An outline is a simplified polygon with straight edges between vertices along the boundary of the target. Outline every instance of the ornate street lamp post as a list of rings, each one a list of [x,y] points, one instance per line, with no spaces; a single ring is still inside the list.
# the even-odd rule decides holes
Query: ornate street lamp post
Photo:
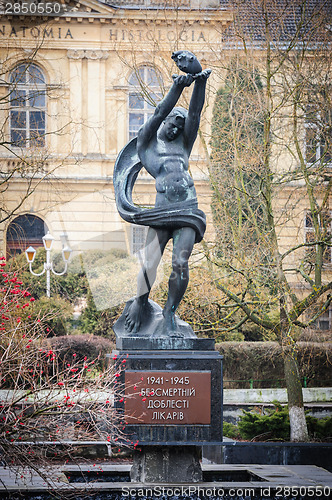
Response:
[[[29,268],[31,273],[35,276],[42,276],[46,271],[46,291],[47,297],[50,297],[50,276],[51,270],[53,274],[54,274],[59,276],[65,274],[67,270],[68,263],[70,259],[72,251],[68,246],[63,247],[62,252],[62,256],[65,266],[63,272],[56,272],[53,267],[53,264],[50,257],[50,252],[53,244],[54,238],[48,231],[47,234],[43,236],[42,240],[46,251],[46,262],[44,262],[44,270],[40,273],[35,273],[32,269],[32,264],[34,260],[36,252],[35,248],[31,246],[25,251],[26,257],[29,264]]]

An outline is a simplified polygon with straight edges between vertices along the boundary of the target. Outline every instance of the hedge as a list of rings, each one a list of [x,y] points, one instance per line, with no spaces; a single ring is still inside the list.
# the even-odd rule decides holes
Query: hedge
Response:
[[[254,379],[254,388],[267,387],[284,387],[284,371],[281,347],[277,342],[224,342],[216,344],[216,348],[224,357],[223,368],[225,388],[250,388],[249,380]],[[301,378],[306,377],[308,386],[322,387],[331,385],[332,343],[298,342],[298,359]],[[58,352],[59,360],[65,363],[69,361],[75,352],[80,359],[87,355],[90,360],[99,356],[99,366],[102,367],[106,361],[106,354],[111,352],[115,344],[108,339],[94,335],[84,334],[86,335],[73,335],[48,338],[46,342],[53,350]]]
[[[86,355],[89,361],[97,359],[96,367],[103,368],[106,366],[107,362],[106,354],[111,353],[114,347],[113,343],[107,339],[102,337],[86,334],[84,335],[73,335],[53,337],[49,338],[45,341],[48,348],[49,348],[56,352],[58,361],[62,364],[70,363],[73,359],[73,355],[75,355],[76,360],[83,359]]]
[[[276,342],[224,342],[216,344],[216,348],[224,357],[223,367],[224,375],[224,384],[225,388],[250,388],[249,379],[254,380],[254,388],[271,387],[281,387],[285,386],[284,379],[284,370],[281,346]],[[301,378],[306,378],[306,382],[308,386],[322,387],[331,385],[332,379],[331,375],[332,355],[332,342],[323,343],[319,342],[297,342],[298,351],[297,355]]]

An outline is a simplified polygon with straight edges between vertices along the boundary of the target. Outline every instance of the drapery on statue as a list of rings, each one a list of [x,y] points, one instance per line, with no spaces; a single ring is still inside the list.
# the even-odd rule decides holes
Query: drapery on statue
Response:
[[[206,226],[205,215],[198,207],[196,193],[193,180],[188,172],[189,157],[196,139],[205,98],[206,82],[212,70],[203,70],[196,57],[188,51],[173,52],[172,58],[185,75],[173,75],[173,84],[167,95],[156,107],[154,113],[140,129],[137,137],[128,143],[118,156],[114,169],[114,185],[117,208],[122,218],[131,223],[149,226],[146,243],[144,263],[138,277],[137,296],[127,302],[122,316],[114,326],[116,334],[135,336],[154,336],[193,337],[192,329],[174,314],[186,290],[189,279],[188,261],[195,243],[202,240]],[[148,299],[151,288],[155,280],[158,267],[167,242],[173,238],[172,272],[169,281],[168,297],[163,311],[153,302]],[[142,165],[156,181],[156,196],[155,207],[151,209],[143,209],[132,202],[132,192],[135,181]],[[175,107],[185,87],[189,87],[195,81],[188,111],[180,107]]]

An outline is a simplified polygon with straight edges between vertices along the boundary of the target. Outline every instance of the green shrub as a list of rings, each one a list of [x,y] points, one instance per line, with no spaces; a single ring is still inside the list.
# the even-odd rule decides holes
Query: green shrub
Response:
[[[111,340],[115,340],[115,335],[112,328],[116,320],[123,310],[123,305],[109,309],[98,311],[95,305],[91,292],[89,292],[87,298],[87,306],[83,311],[79,319],[79,327],[82,332],[109,338]]]
[[[308,415],[306,415],[306,420],[308,427],[309,436],[313,439],[316,439],[330,441],[332,440],[332,417],[327,417],[318,419],[318,418]]]
[[[49,337],[54,336],[62,336],[67,334],[71,327],[70,324],[73,313],[73,308],[69,302],[58,296],[49,297],[42,297],[38,300],[34,302],[30,312],[32,318],[35,319],[42,317],[47,324],[47,333]]]
[[[241,438],[241,437],[238,426],[235,425],[227,422],[223,422],[223,436],[226,437],[236,440],[242,439]]]
[[[89,283],[89,289],[86,297],[87,301],[87,305],[82,312],[77,326],[84,333],[88,333],[102,336],[114,339],[114,334],[112,328],[114,323],[122,311],[125,303],[130,297],[136,293],[136,277],[138,270],[138,265],[137,260],[133,257],[129,257],[123,250],[113,249],[112,251],[106,252],[87,252],[82,255],[83,262]]]
[[[288,409],[287,407],[282,407],[279,403],[275,403],[275,409],[270,411],[270,409],[260,412],[254,412],[244,411],[240,419],[238,426],[240,434],[244,439],[257,440],[289,440],[290,432]]]
[[[70,335],[68,336],[54,337],[50,338],[45,341],[45,348],[52,349],[56,354],[57,359],[60,364],[65,365],[72,362],[75,357],[75,361],[82,360],[87,357],[89,361],[98,359],[95,364],[97,368],[104,369],[107,363],[106,354],[110,353],[114,347],[114,344],[109,340],[93,335]]]
[[[259,411],[243,411],[243,415],[241,415],[237,426],[226,422],[223,425],[223,430],[224,436],[234,439],[240,439],[260,441],[282,440],[287,441],[290,436],[290,430],[288,406],[281,407],[280,403],[275,402],[275,409],[270,409]],[[309,436],[311,440],[323,440],[328,442],[332,440],[332,417],[318,418],[306,414],[306,420],[308,427]]]

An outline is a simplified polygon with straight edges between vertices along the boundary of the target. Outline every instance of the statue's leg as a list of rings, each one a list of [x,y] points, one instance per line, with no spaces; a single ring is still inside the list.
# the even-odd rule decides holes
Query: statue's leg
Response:
[[[149,228],[145,245],[144,258],[137,280],[137,296],[128,309],[126,315],[125,326],[127,331],[137,332],[139,330],[144,313],[144,311],[147,305],[149,294],[156,277],[157,269],[161,259],[164,250],[167,243],[170,238],[169,232],[164,230],[156,230]]]
[[[163,314],[170,328],[175,329],[175,312],[186,290],[189,280],[189,269],[188,260],[191,254],[195,241],[196,233],[192,228],[186,227],[173,232],[173,244],[172,267],[172,272],[169,281],[168,299],[164,308]]]
[[[144,251],[144,262],[142,262],[141,269],[138,276],[137,283],[137,297],[142,299],[142,301],[146,301],[155,280],[156,279],[157,269],[167,243],[170,238],[169,232],[164,230],[156,230],[152,228],[149,228],[147,235]]]

